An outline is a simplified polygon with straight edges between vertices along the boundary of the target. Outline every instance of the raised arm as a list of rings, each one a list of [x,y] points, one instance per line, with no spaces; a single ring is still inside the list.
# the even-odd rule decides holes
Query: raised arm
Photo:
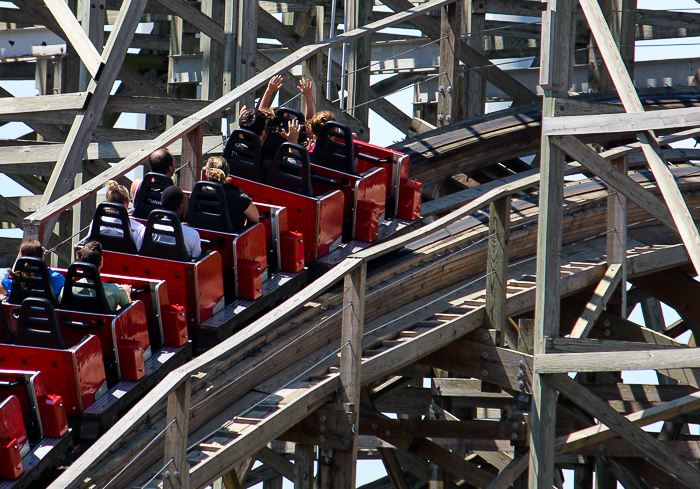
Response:
[[[311,119],[315,114],[313,98],[312,90],[313,86],[311,80],[303,78],[299,81],[298,89],[304,97],[305,103],[305,117],[307,121]]]
[[[282,86],[282,81],[283,79],[281,75],[276,75],[271,78],[265,91],[260,101],[258,108],[269,108],[272,100],[277,92]]]

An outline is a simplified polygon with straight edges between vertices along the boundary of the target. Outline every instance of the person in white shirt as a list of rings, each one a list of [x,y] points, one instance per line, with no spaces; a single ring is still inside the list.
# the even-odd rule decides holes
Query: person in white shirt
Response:
[[[182,229],[185,247],[190,258],[195,258],[201,255],[201,239],[197,231],[188,226],[184,221],[188,208],[188,197],[178,186],[172,186],[165,189],[161,196],[161,203],[164,209],[171,211],[176,213],[180,219],[182,224]]]
[[[128,210],[130,200],[128,191],[124,186],[120,185],[114,180],[110,180],[105,184],[106,194],[106,201],[109,202],[121,204]],[[132,237],[137,249],[140,249],[143,242],[145,226],[130,216],[130,226]],[[100,229],[101,233],[121,236],[123,234],[120,228],[102,225]],[[118,225],[117,219],[107,216],[103,216],[103,222],[113,222]],[[91,234],[92,228],[92,222],[88,232],[88,236]]]

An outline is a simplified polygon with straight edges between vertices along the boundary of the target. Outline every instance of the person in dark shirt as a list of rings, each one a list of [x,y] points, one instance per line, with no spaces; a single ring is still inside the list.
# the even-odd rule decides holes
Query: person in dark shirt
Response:
[[[228,180],[229,170],[226,160],[220,156],[213,156],[208,159],[205,166],[205,173],[208,180],[221,184],[224,190],[226,197],[226,202],[231,222],[235,231],[240,232],[245,227],[246,223],[255,223],[259,222],[259,214],[256,207],[252,202],[252,198],[235,186]]]

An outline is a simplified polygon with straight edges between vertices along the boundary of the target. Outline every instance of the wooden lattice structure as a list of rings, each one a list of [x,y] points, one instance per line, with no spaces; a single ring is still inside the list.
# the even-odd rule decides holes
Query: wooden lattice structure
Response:
[[[700,252],[698,151],[669,146],[700,135],[694,60],[656,77],[671,80],[672,88],[635,88],[634,70],[663,71],[664,63],[635,66],[634,41],[698,35],[698,13],[641,10],[633,0],[478,0],[387,0],[376,10],[370,0],[349,0],[345,12],[324,1],[254,2],[247,0],[68,0],[23,0],[0,10],[3,34],[16,52],[1,52],[0,79],[36,79],[40,96],[5,98],[0,110],[2,121],[23,121],[34,130],[33,140],[2,141],[0,171],[36,195],[23,198],[0,197],[3,219],[46,243],[64,263],[94,210],[98,189],[141,165],[151,151],[169,145],[182,166],[178,184],[190,188],[201,170],[202,154],[219,154],[226,131],[235,126],[239,105],[251,105],[272,74],[284,75],[283,99],[294,105],[293,88],[301,74],[314,80],[316,107],[338,111],[339,88],[348,88],[341,119],[366,140],[370,108],[407,136],[394,146],[412,155],[411,175],[424,183],[423,216],[436,219],[413,232],[351,256],[298,294],[219,345],[172,373],[54,481],[50,487],[246,487],[262,481],[266,489],[280,488],[283,476],[300,489],[354,488],[357,459],[381,458],[388,475],[367,488],[561,487],[563,469],[572,469],[576,487],[616,487],[700,487],[700,437],[689,432],[700,408],[697,339]],[[21,35],[55,36],[68,42],[64,51],[19,52]],[[413,118],[382,97],[414,84],[418,100]],[[624,370],[656,370],[659,384],[629,385],[620,379]],[[144,129],[114,129],[120,113],[144,114]],[[508,70],[496,60],[530,55],[539,57],[530,69]],[[513,100],[512,108],[484,116],[486,100]],[[339,83],[344,67],[327,50],[339,51],[348,42],[347,82]],[[676,310],[682,319],[667,326],[661,311],[661,301]],[[540,23],[494,19],[487,13],[542,18]],[[383,30],[390,26],[420,30],[420,38]],[[640,303],[646,328],[627,319]],[[572,93],[582,72],[591,94]],[[370,73],[395,73],[390,78],[370,85]],[[660,433],[643,432],[641,427],[663,420]],[[3,253],[9,256],[18,240],[1,240]],[[348,30],[328,39],[342,17]],[[136,30],[146,23],[154,23],[149,35]],[[689,330],[688,344],[676,339]]]

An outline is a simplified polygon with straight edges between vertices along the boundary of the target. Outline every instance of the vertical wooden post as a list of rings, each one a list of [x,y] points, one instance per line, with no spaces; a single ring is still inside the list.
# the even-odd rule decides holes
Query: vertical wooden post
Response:
[[[564,153],[551,143],[547,136],[541,136],[540,206],[537,249],[537,278],[535,316],[535,332],[533,340],[534,355],[545,354],[545,338],[557,336],[559,332],[560,310],[560,258],[562,223]],[[542,28],[540,82],[544,91],[543,116],[554,117],[555,97],[566,97],[571,81],[574,19],[575,12],[573,0],[548,0],[547,10],[543,12]],[[554,479],[554,445],[557,395],[556,390],[544,382],[539,374],[533,373],[529,469],[529,489],[551,487]]]
[[[223,94],[230,92],[235,87],[236,77],[236,62],[237,32],[238,26],[237,22],[238,0],[225,0],[224,15],[224,49],[223,72]],[[238,111],[233,111],[235,112],[227,117],[228,130],[229,134],[235,127],[238,119]]]
[[[236,84],[240,85],[256,74],[257,33],[258,29],[258,2],[253,0],[238,0],[238,11],[237,54],[238,54],[236,71],[237,73]],[[245,105],[249,108],[254,108],[254,94],[252,92],[241,99],[236,110],[237,114],[241,105]]]
[[[350,114],[360,121],[362,125],[367,126],[369,113],[369,104],[358,106],[368,100],[370,81],[370,71],[368,67],[371,61],[371,36],[366,36],[350,43],[350,55],[348,61],[348,108],[352,108]],[[347,15],[348,23],[346,27],[347,31],[362,27],[370,22],[373,4],[373,0],[353,0],[346,3],[348,10]]]
[[[614,40],[618,48],[623,61],[632,79],[634,75],[634,51],[636,16],[636,0],[597,0],[604,15]],[[602,91],[615,89],[607,67],[597,46],[595,39],[591,35],[589,53],[589,89]]]
[[[77,205],[73,207],[73,233],[72,246],[75,247],[80,240],[87,235],[87,230],[81,233],[77,232],[90,224],[93,218],[96,207],[96,194],[94,193],[82,201]],[[81,172],[76,174],[75,181],[75,189],[95,176],[83,164]]]
[[[501,333],[500,344],[517,350],[518,340],[518,334],[514,327],[507,321],[506,312],[506,296],[507,290],[509,253],[508,246],[510,222],[511,196],[507,196],[490,204],[489,238],[486,286],[486,315],[488,327],[498,329]]]
[[[323,95],[325,86],[325,74],[327,69],[323,59],[325,59],[322,53],[319,53],[310,57],[303,65],[303,74],[305,78],[311,80],[313,88],[313,100],[316,107],[320,104],[320,100]],[[325,11],[323,6],[316,6],[315,11],[316,20],[315,41],[317,43],[324,40],[324,19]]]
[[[485,110],[485,89],[486,81],[472,69],[466,68],[464,79],[466,87],[465,90],[466,100],[465,102],[467,118],[483,115]],[[485,22],[485,13],[476,13],[474,10],[474,0],[465,0],[464,13],[467,21],[465,30],[468,35],[468,45],[480,54],[484,54],[485,50],[485,40],[484,36]]]
[[[189,466],[186,458],[187,450],[188,426],[190,399],[190,381],[188,377],[178,388],[169,395],[167,407],[167,423],[174,421],[168,428],[166,432],[164,461],[173,461],[163,474],[163,489],[189,489]]]
[[[295,447],[295,465],[295,472],[294,489],[313,489],[314,483],[313,465],[314,459],[314,447],[310,445],[296,444]]]
[[[202,34],[200,38],[200,47],[203,57],[201,91],[201,99],[206,100],[215,100],[223,96],[224,46],[211,40],[208,36]],[[223,0],[203,0],[201,4],[201,11],[208,16],[218,21],[224,16],[224,5]],[[216,118],[208,121],[211,124],[218,130],[221,126],[221,118]]]
[[[626,305],[626,287],[627,267],[626,262],[627,240],[627,201],[626,197],[610,188],[610,193],[607,199],[607,220],[608,224],[607,247],[607,260],[608,264],[621,264],[621,272],[622,276],[620,284],[615,294],[608,302],[607,309],[616,314],[625,317]],[[628,166],[625,157],[612,160],[611,164],[615,166],[627,175]]]
[[[106,18],[107,9],[105,0],[78,0],[78,11],[77,18],[98,52],[102,53],[104,42],[104,29]],[[81,91],[86,90],[91,77],[83,63],[80,64],[79,85]]]
[[[441,32],[440,51],[440,71],[441,75],[438,79],[439,85],[437,126],[443,126],[459,119],[462,113],[461,107],[463,86],[460,82],[459,52],[463,3],[457,2],[441,8]]]
[[[333,456],[335,471],[331,484],[334,489],[355,489],[358,434],[359,420],[361,365],[366,272],[366,265],[364,262],[345,276],[344,286],[341,342],[342,348],[341,352],[340,371],[341,386],[339,399],[343,406],[348,417],[349,425],[352,429],[352,441],[350,450],[334,450]]]
[[[182,189],[191,190],[196,182],[200,179],[202,163],[203,125],[200,124],[182,138],[181,166],[187,164],[180,170],[179,177],[179,185]]]

